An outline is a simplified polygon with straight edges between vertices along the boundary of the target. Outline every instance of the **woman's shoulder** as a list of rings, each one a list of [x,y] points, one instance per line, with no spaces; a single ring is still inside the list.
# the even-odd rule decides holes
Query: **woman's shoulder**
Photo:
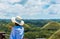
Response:
[[[25,27],[21,26],[14,26],[13,29],[21,28],[21,29]]]

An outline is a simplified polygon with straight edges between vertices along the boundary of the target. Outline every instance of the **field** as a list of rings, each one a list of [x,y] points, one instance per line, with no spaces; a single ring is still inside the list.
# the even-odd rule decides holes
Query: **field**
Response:
[[[25,30],[24,37],[26,39],[33,39],[40,38],[53,39],[60,39],[60,32],[59,34],[60,30],[60,19],[38,19],[32,20],[34,19],[27,20],[29,19],[24,19],[25,23],[24,26]],[[11,21],[10,19],[0,19],[0,32],[5,32],[6,33],[5,37],[7,38],[5,39],[9,39],[9,34],[10,36],[11,29],[14,25]]]

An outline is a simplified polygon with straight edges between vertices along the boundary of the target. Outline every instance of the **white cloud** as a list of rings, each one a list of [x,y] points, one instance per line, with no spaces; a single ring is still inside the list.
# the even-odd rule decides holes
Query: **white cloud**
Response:
[[[12,3],[16,2],[20,2],[22,0],[7,0],[10,2],[14,2]]]
[[[21,0],[0,0],[1,4],[2,2],[5,3],[10,3],[21,2]]]
[[[8,8],[8,5],[1,3],[0,4],[0,9],[4,9]]]
[[[0,0],[0,15],[2,15],[4,18],[9,18],[13,16],[16,16],[19,15],[22,16],[23,18],[53,18],[53,17],[55,18],[55,17],[57,18],[58,17],[59,18],[58,16],[60,14],[60,8],[59,7],[60,7],[60,4],[52,4],[51,0],[48,1],[48,0],[44,0],[42,1],[42,0],[28,0],[24,6],[23,5],[15,2],[21,2],[21,0]],[[59,0],[57,2],[55,1],[53,2],[60,3],[58,2]],[[15,3],[14,6],[13,3]],[[5,13],[4,15],[3,13]],[[2,17],[0,16],[0,18]],[[57,14],[57,13],[59,13]],[[8,17],[8,16],[10,16]],[[52,16],[54,16],[52,17]],[[47,17],[48,16],[48,17]]]

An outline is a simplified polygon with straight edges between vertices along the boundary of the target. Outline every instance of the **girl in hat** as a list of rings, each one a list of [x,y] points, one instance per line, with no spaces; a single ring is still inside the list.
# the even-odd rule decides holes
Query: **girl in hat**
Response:
[[[24,26],[23,28],[24,22],[21,17],[17,16],[18,17],[12,17],[11,21],[14,23],[15,23],[15,25],[12,29],[10,36],[10,39],[23,39],[24,33]]]

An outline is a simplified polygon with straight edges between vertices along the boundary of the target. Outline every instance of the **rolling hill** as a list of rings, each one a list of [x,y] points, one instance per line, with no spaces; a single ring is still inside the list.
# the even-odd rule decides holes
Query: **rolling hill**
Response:
[[[56,30],[60,29],[60,23],[56,22],[50,22],[48,23],[41,28],[41,29],[45,29],[54,30],[55,29]]]
[[[47,39],[60,39],[60,29],[58,30]]]

